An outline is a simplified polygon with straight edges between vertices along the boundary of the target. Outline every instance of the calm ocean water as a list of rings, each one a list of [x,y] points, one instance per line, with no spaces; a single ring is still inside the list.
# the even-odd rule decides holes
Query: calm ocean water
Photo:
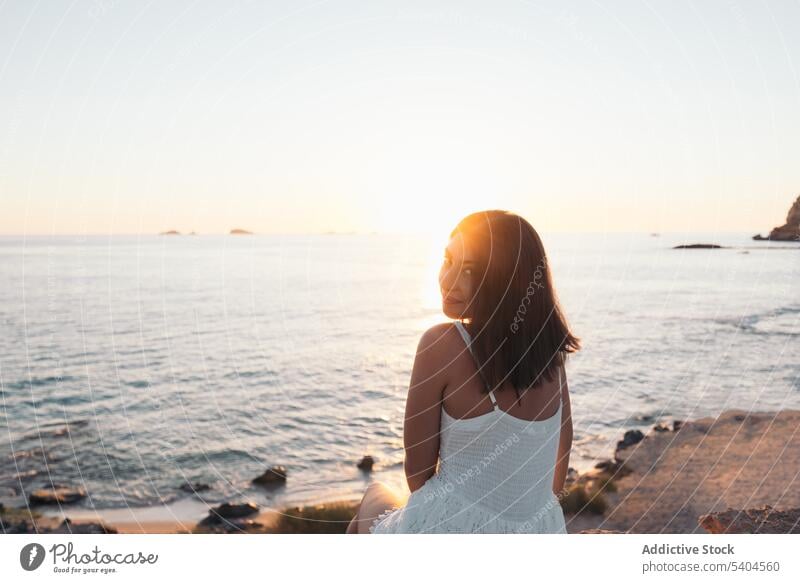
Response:
[[[177,489],[186,479],[211,484],[204,498],[212,502],[244,498],[271,505],[358,496],[373,477],[403,488],[402,428],[404,401],[416,344],[423,329],[444,319],[437,300],[437,246],[422,238],[382,235],[154,237],[0,237],[0,496],[5,499],[52,481],[85,486],[89,495],[78,507],[146,506],[193,496]],[[568,363],[575,436],[570,465],[581,471],[612,454],[616,441],[629,428],[649,429],[655,422],[715,415],[728,408],[767,410],[800,407],[800,245],[752,242],[749,234],[543,234],[561,301],[584,349]],[[249,483],[270,464],[284,464],[290,473],[286,487],[270,492]],[[674,243],[714,242],[733,249],[673,251]],[[375,455],[378,463],[371,477],[354,466],[363,454]]]

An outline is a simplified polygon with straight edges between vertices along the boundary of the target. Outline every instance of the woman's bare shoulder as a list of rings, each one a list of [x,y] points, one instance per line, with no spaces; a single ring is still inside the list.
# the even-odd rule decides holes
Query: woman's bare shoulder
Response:
[[[455,322],[444,322],[433,325],[423,332],[420,338],[417,352],[428,351],[440,353],[452,349],[454,341],[458,336],[458,332],[455,327]]]
[[[453,359],[450,355],[453,342],[451,338],[452,333],[459,334],[452,322],[434,325],[424,331],[419,340],[412,373],[412,387],[415,378],[424,379],[424,384],[435,387],[435,393],[439,395],[438,390],[448,383],[449,367],[445,365]]]

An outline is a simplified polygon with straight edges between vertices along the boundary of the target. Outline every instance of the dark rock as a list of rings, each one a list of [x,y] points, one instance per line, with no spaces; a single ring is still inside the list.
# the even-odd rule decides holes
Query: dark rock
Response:
[[[698,243],[696,244],[686,244],[674,246],[673,249],[719,249],[724,247],[716,244],[702,244]]]
[[[257,477],[252,480],[252,483],[263,485],[268,485],[285,484],[287,476],[287,471],[284,466],[276,465],[278,466],[273,466],[266,470],[262,475]]]
[[[257,505],[251,502],[246,502],[238,504],[224,503],[213,509],[213,512],[221,518],[240,518],[251,515],[258,512],[259,509]]]
[[[214,525],[223,522],[246,517],[259,512],[259,507],[255,504],[250,502],[236,504],[224,503],[210,510],[208,516],[197,524],[203,526]]]
[[[603,460],[597,463],[596,463],[594,467],[601,470],[608,471],[614,471],[619,464],[613,460]]]
[[[657,432],[663,432],[670,431],[669,427],[666,423],[662,422],[657,423],[659,424],[654,425],[653,430]]]
[[[598,479],[616,479],[628,475],[631,471],[622,460],[603,460],[595,464],[594,468],[580,476],[579,481]]]
[[[674,420],[673,422],[672,431],[676,431],[680,430],[683,424],[683,421],[679,420]]]
[[[210,523],[199,523],[194,531],[200,533],[225,534],[248,533],[266,533],[267,531],[264,525],[251,519],[233,519]]]
[[[800,508],[784,510],[777,510],[768,505],[762,507],[744,510],[736,510],[729,507],[726,511],[706,514],[700,516],[698,522],[705,530],[712,534],[800,534]]]
[[[52,533],[71,534],[118,534],[117,530],[102,523],[98,522],[81,523],[75,524],[69,518],[65,518],[63,522],[56,528],[48,531]]]
[[[209,490],[211,488],[208,484],[196,482],[194,483],[187,482],[180,486],[180,489],[186,492],[192,493]]]
[[[639,442],[644,438],[644,434],[639,430],[629,430],[624,433],[623,439],[617,442],[617,449],[623,449],[635,444]]]
[[[78,501],[86,496],[86,492],[83,487],[73,488],[61,485],[54,485],[54,488],[44,488],[35,490],[29,494],[29,503],[32,505],[57,504],[70,504]]]
[[[358,468],[365,471],[371,471],[375,462],[374,458],[369,455],[365,455],[357,464]]]
[[[741,414],[737,414],[735,415],[734,416],[734,420],[740,422],[745,420],[746,416]]]

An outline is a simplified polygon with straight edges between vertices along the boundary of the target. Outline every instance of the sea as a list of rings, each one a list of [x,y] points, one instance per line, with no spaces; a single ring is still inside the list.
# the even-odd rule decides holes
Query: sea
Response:
[[[379,480],[403,490],[403,412],[416,346],[425,328],[446,320],[439,303],[437,272],[446,241],[423,235],[333,234],[151,236],[0,236],[0,500],[23,505],[31,490],[52,483],[85,487],[88,496],[73,506],[86,509],[153,508],[200,496],[205,504],[246,499],[270,507],[359,498],[370,481]],[[800,407],[800,244],[752,241],[750,233],[542,233],[558,296],[582,350],[569,358],[567,368],[574,432],[570,466],[581,472],[612,456],[617,442],[627,430],[649,431],[655,423],[714,416],[732,407],[758,412]],[[287,468],[286,484],[268,489],[250,482],[273,464]],[[674,249],[675,244],[716,243],[720,249]],[[187,482],[208,484],[209,489],[195,494],[179,487]],[[356,467],[364,454],[376,459],[371,473]]]

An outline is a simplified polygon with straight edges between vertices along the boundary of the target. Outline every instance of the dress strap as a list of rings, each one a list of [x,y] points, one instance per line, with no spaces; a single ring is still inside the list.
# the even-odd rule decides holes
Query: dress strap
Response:
[[[471,339],[463,324],[460,320],[455,321],[455,325],[465,343],[470,351],[472,353],[471,344]]]
[[[471,339],[463,324],[460,320],[455,321],[455,325],[473,358],[479,375],[487,389],[491,401],[494,409],[497,409],[498,407],[493,391],[483,377],[483,373],[481,372],[480,365],[477,360],[471,346]]]

